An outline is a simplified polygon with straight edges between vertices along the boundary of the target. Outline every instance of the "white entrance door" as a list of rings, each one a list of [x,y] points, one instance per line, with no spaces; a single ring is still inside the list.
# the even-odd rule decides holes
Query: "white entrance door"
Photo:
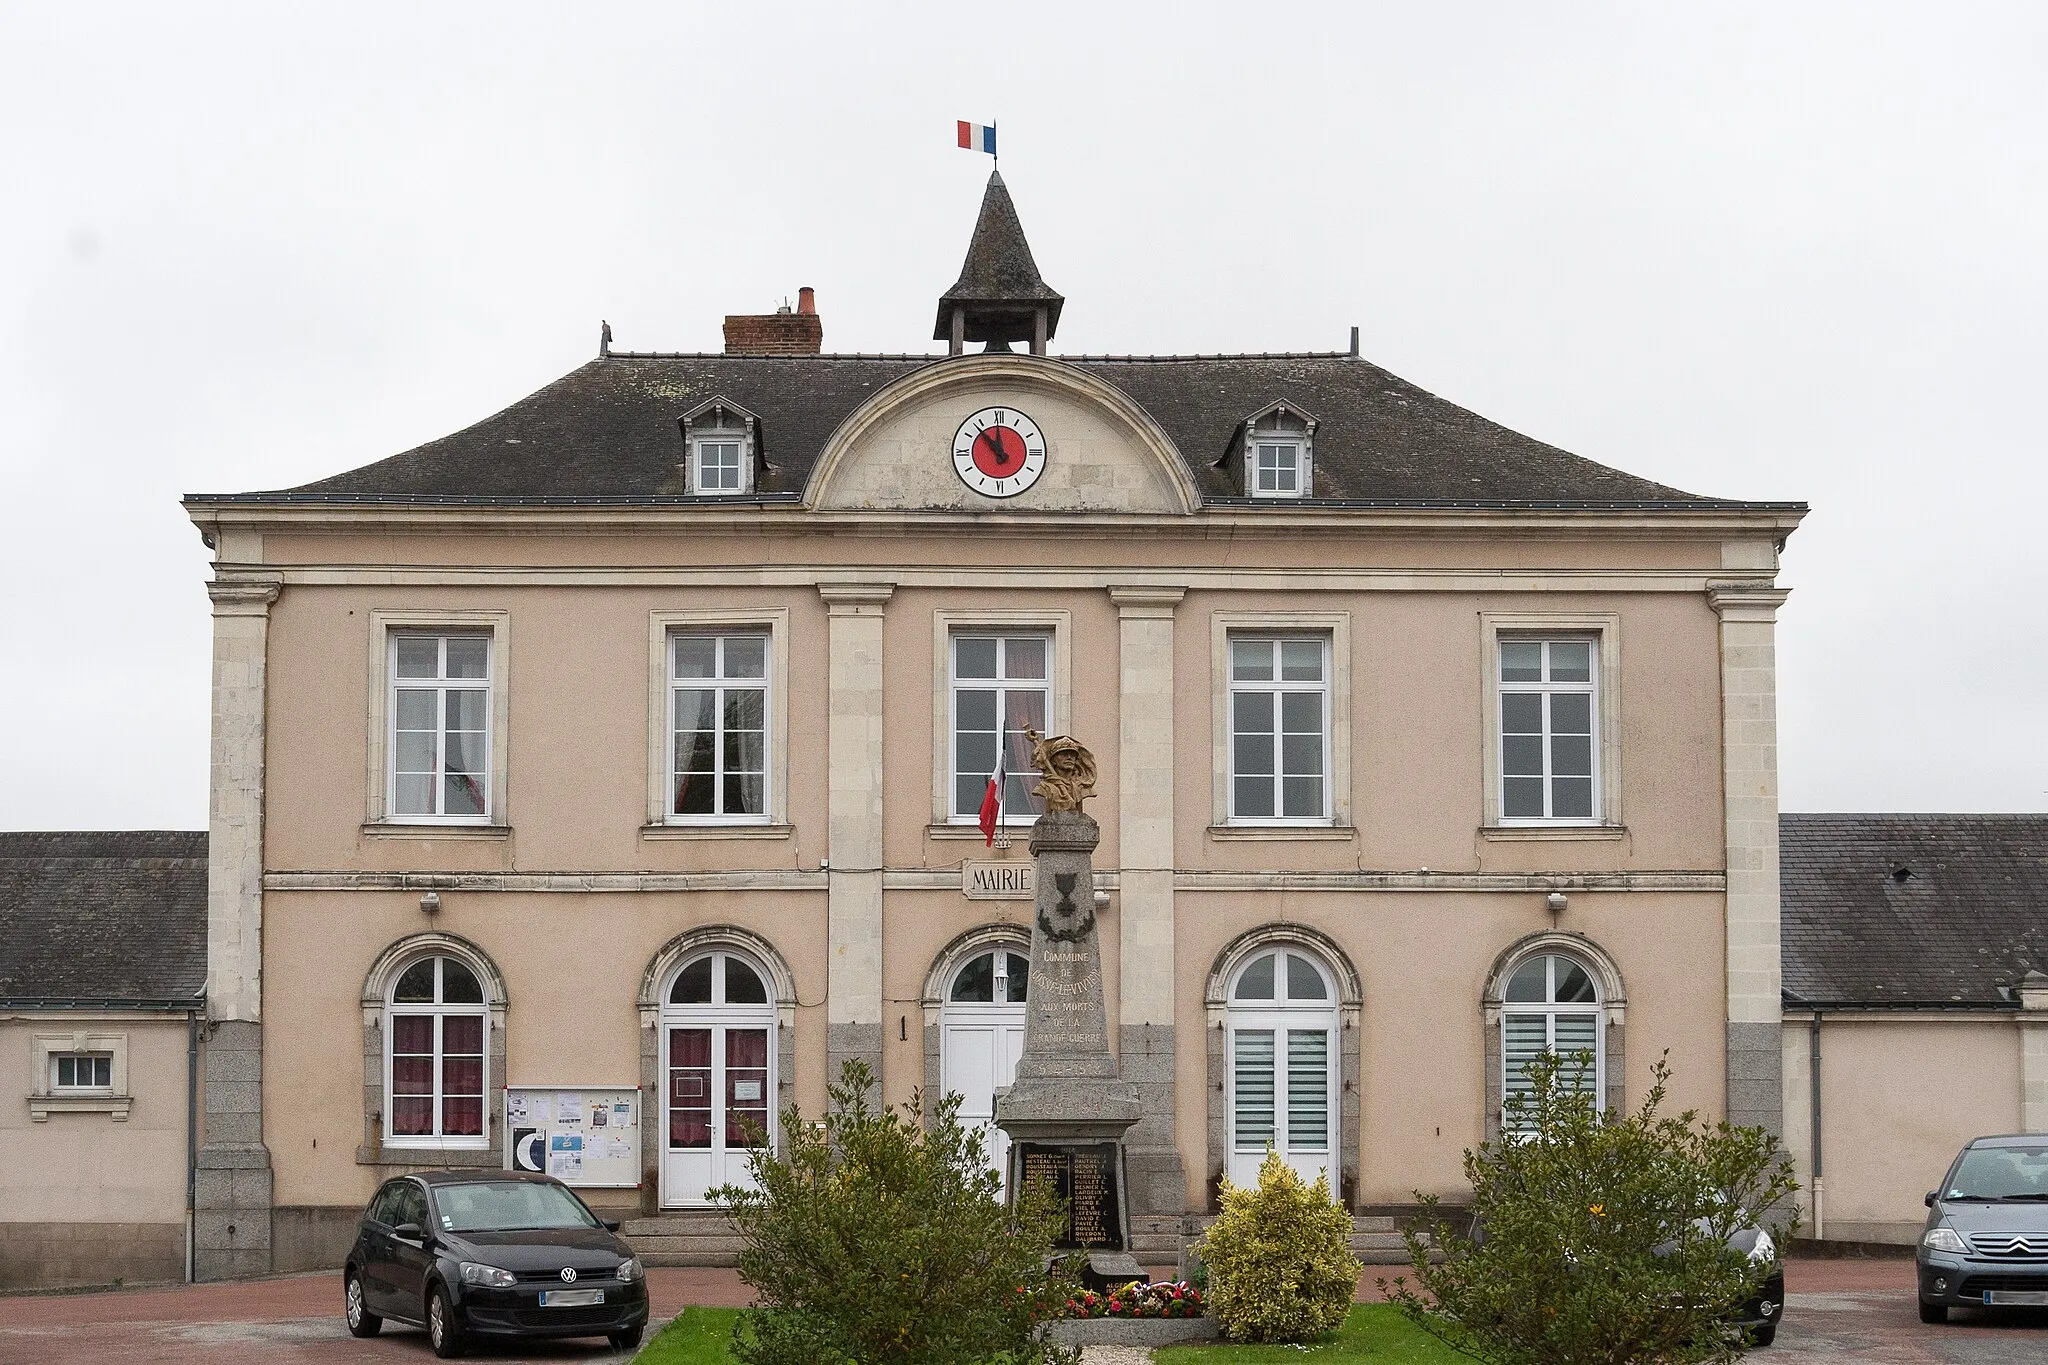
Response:
[[[749,1185],[749,1153],[774,1142],[776,1077],[776,1020],[761,971],[745,959],[719,950],[684,965],[672,985],[662,1018],[663,1123],[662,1204],[671,1208],[709,1205],[708,1191],[725,1184]]]
[[[1230,1135],[1226,1173],[1235,1185],[1251,1186],[1270,1146],[1307,1182],[1327,1173],[1333,1198],[1342,1198],[1334,1157],[1340,1151],[1336,1101],[1339,1085],[1337,1025],[1329,976],[1319,963],[1299,952],[1273,950],[1255,957],[1235,975],[1227,1021],[1227,1052]]]
[[[969,957],[953,974],[942,1010],[941,1089],[961,1094],[960,1120],[964,1126],[983,1128],[988,1161],[997,1173],[1006,1173],[1009,1139],[993,1122],[995,1091],[1012,1083],[1022,1049],[1029,964],[1026,956],[1003,948]]]

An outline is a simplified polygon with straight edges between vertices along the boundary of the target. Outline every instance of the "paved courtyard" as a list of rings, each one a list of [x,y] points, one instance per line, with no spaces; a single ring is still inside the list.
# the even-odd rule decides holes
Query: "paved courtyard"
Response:
[[[367,1342],[350,1338],[341,1321],[339,1276],[320,1274],[235,1284],[0,1298],[0,1365],[143,1365],[242,1360],[289,1365],[327,1365],[344,1362],[424,1362],[433,1358],[422,1333],[396,1327]],[[2037,1365],[2048,1360],[2048,1311],[1960,1315],[1947,1326],[1922,1325],[1915,1312],[1910,1261],[1793,1261],[1788,1266],[1788,1314],[1777,1346],[1754,1357],[1762,1365]],[[648,1277],[657,1324],[690,1304],[737,1305],[748,1301],[747,1289],[730,1270],[653,1270]],[[505,1362],[608,1362],[623,1359],[600,1340],[480,1350],[479,1358]]]

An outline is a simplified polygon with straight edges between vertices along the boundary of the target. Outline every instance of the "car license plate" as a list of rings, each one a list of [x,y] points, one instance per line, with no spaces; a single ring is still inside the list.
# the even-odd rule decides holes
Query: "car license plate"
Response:
[[[563,1290],[542,1290],[539,1295],[540,1307],[573,1307],[598,1305],[604,1302],[605,1291],[601,1289],[567,1289]]]
[[[2015,1306],[2048,1307],[2048,1291],[2006,1291],[1990,1290],[1983,1292],[1983,1303],[1987,1306]]]

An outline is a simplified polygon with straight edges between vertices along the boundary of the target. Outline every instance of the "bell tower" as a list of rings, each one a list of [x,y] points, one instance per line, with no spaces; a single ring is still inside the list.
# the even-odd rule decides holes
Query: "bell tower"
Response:
[[[1043,355],[1057,325],[1064,298],[1042,280],[1007,189],[998,171],[990,177],[960,276],[939,301],[933,339],[949,341],[949,355],[962,354],[968,342],[983,342],[989,351],[1009,351],[1012,343],[1028,341],[1032,355]]]

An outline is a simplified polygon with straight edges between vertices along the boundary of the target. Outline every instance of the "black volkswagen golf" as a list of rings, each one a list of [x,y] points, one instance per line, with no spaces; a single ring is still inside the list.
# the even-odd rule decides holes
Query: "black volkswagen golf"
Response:
[[[470,1336],[606,1336],[616,1348],[631,1349],[642,1341],[649,1310],[642,1264],[569,1188],[550,1178],[509,1172],[424,1172],[386,1181],[367,1206],[344,1270],[345,1316],[352,1335],[375,1336],[386,1318],[424,1327],[438,1357],[459,1356]]]

